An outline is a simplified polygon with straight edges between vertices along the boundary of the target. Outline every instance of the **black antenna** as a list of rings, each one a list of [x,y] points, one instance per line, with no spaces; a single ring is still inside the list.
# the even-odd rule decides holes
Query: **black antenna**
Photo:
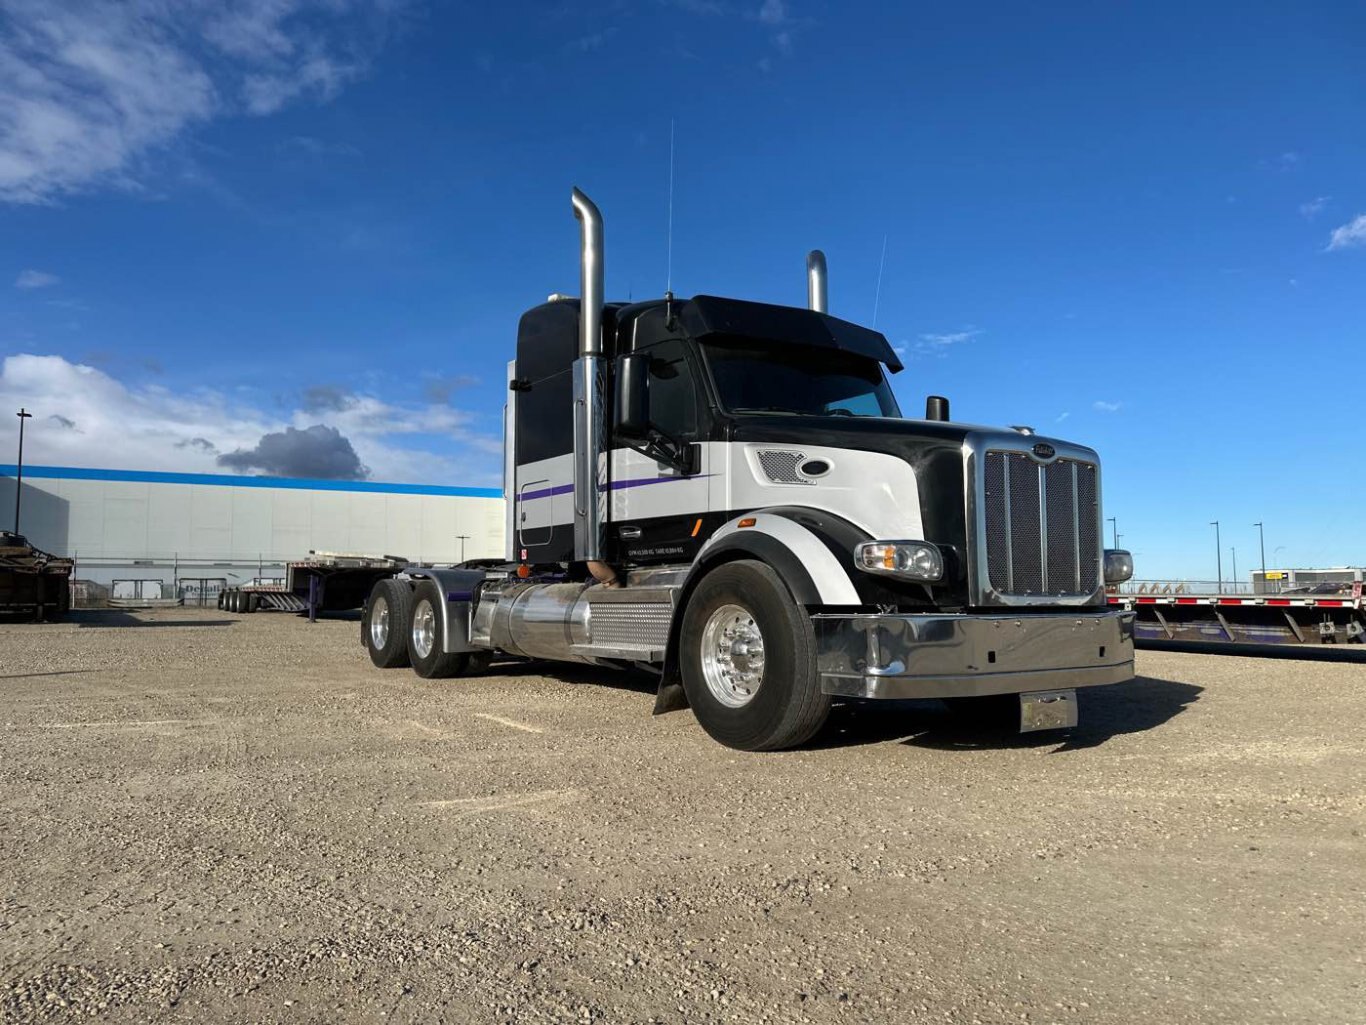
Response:
[[[675,126],[675,120],[671,118],[670,133],[668,210],[667,215],[666,295],[672,296],[672,239],[674,184]]]
[[[880,299],[880,291],[885,265],[885,261],[887,246],[887,235],[884,234],[881,257],[875,291],[875,299],[871,326],[875,328],[877,321]]]

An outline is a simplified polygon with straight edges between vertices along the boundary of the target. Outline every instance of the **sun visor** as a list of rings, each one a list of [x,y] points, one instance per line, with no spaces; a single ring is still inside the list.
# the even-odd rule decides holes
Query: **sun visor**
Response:
[[[698,295],[683,305],[680,311],[682,325],[691,337],[700,339],[710,335],[732,335],[784,344],[792,344],[841,350],[877,360],[895,373],[903,369],[903,363],[882,333],[831,316],[806,309],[703,295]]]

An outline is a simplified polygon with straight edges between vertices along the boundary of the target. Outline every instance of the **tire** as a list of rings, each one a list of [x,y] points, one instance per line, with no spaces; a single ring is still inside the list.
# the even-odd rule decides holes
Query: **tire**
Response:
[[[249,613],[255,613],[259,610],[261,601],[260,595],[250,592],[247,596],[247,602],[246,611]]]
[[[443,643],[440,606],[445,597],[433,581],[424,579],[414,591],[408,647],[413,670],[421,677],[429,679],[446,678],[462,675],[467,671],[470,659],[469,653],[446,653],[441,650]]]
[[[699,723],[710,736],[727,747],[750,751],[780,750],[802,744],[817,733],[828,717],[832,699],[821,692],[816,666],[814,631],[803,610],[795,604],[775,570],[753,559],[725,563],[707,574],[693,591],[685,610],[679,639],[683,687]],[[759,666],[750,664],[755,636],[761,644]],[[738,664],[730,660],[742,655],[746,661]],[[749,651],[742,650],[749,634]],[[733,638],[725,651],[726,637]]]
[[[225,610],[225,604],[227,592],[223,590],[219,590],[217,597],[217,607],[220,611]]]
[[[234,614],[238,613],[238,601],[239,593],[235,589],[227,592],[225,603],[226,610]]]
[[[373,664],[379,668],[398,668],[410,665],[408,642],[413,602],[413,589],[404,581],[387,578],[375,582],[365,606],[362,617],[362,640]]]

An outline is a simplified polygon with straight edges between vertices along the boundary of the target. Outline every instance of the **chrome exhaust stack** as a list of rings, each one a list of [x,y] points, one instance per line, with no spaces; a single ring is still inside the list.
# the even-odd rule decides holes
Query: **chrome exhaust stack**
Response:
[[[812,250],[807,256],[808,308],[814,311],[828,314],[828,291],[826,257],[821,250]]]
[[[576,219],[580,222],[581,250],[581,271],[579,351],[573,374],[573,399],[574,549],[576,561],[586,561],[593,576],[604,583],[615,579],[615,574],[602,560],[606,497],[605,411],[602,358],[602,323],[604,284],[603,252],[604,248],[603,219],[597,206],[576,186],[572,191],[572,205]]]

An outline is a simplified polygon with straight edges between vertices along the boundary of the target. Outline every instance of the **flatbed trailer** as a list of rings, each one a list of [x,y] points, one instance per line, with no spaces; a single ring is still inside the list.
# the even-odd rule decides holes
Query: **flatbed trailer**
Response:
[[[1219,645],[1242,644],[1320,645],[1366,643],[1366,601],[1358,584],[1350,593],[1338,596],[1302,595],[1112,594],[1107,597],[1111,606],[1135,613],[1134,634],[1135,644],[1150,642],[1192,642]]]
[[[310,622],[321,612],[344,611],[361,608],[376,582],[396,575],[410,565],[407,559],[397,556],[373,556],[345,553],[311,552],[309,558],[287,563],[283,582],[252,582],[221,591],[218,598],[218,608],[240,614],[268,610],[294,612],[308,611]]]

